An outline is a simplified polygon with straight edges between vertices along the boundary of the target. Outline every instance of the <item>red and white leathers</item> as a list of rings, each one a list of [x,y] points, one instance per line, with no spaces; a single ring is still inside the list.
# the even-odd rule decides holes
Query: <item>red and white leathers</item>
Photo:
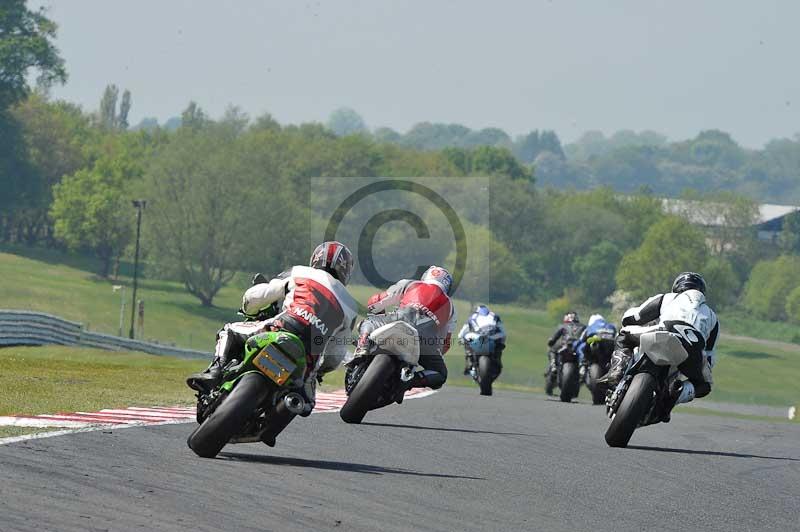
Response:
[[[359,327],[359,349],[366,348],[369,334],[381,326],[401,319],[415,327],[418,335],[420,355],[418,364],[425,370],[415,373],[413,378],[405,384],[408,388],[415,387],[430,387],[438,390],[446,381],[448,372],[443,356],[450,348],[451,336],[455,326],[456,318],[454,306],[441,283],[435,281],[401,280],[384,291],[371,297],[368,301],[369,314]]]
[[[430,329],[436,336],[436,341],[432,343],[439,347],[439,352],[443,355],[449,350],[452,336],[456,323],[456,315],[454,305],[439,283],[417,280],[405,279],[399,281],[383,292],[373,295],[368,301],[367,307],[370,314],[380,314],[390,308],[395,309],[402,314],[409,315],[408,311],[412,311],[420,319],[429,318],[435,326]]]
[[[357,303],[342,283],[323,270],[304,266],[295,266],[267,283],[257,284],[248,289],[243,296],[242,308],[246,315],[254,315],[276,302],[281,303],[281,312],[275,317],[265,321],[229,323],[219,332],[215,356],[224,358],[229,351],[231,342],[242,343],[250,336],[276,328],[286,330],[299,336],[306,347],[307,359],[307,374],[319,372],[326,373],[337,368],[345,358],[350,334],[354,326],[357,315]]]

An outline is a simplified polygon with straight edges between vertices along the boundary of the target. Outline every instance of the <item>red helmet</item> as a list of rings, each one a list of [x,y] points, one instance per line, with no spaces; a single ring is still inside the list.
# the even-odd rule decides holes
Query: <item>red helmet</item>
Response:
[[[309,266],[318,269],[324,270],[337,279],[343,284],[347,284],[351,276],[354,265],[353,255],[345,245],[337,241],[327,241],[317,246],[314,251],[309,262]]]

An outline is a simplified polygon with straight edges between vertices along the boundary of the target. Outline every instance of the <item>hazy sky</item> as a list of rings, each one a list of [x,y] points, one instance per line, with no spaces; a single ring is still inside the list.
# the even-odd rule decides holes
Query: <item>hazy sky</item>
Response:
[[[800,29],[800,2],[790,0],[596,1],[592,0],[446,1],[331,0],[321,1],[36,0],[30,4],[50,6],[50,16],[60,25],[57,43],[67,64],[70,80],[52,94],[95,110],[105,84],[114,83],[133,92],[132,125],[147,115],[164,120],[179,113],[193,99],[215,117],[232,103],[254,116],[268,110],[281,122],[324,121],[336,107],[349,106],[359,111],[370,127],[387,126],[403,131],[419,121],[456,122],[475,128],[494,126],[515,134],[543,128],[555,129],[564,142],[573,140],[586,130],[655,129],[675,140],[690,137],[705,128],[728,130],[742,144],[756,148],[773,137],[791,136],[800,130]]]

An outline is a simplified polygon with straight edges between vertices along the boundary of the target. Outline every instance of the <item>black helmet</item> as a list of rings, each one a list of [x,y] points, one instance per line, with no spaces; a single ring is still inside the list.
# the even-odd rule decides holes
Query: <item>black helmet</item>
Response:
[[[701,274],[690,272],[683,272],[676,277],[672,286],[672,292],[677,293],[681,293],[690,290],[697,290],[705,294],[706,290],[706,284]]]
[[[573,311],[569,311],[564,315],[563,322],[566,323],[580,323],[580,321],[577,312]]]
[[[347,284],[353,271],[354,263],[353,255],[345,245],[337,241],[327,241],[317,246],[310,259],[309,266],[326,271],[345,285]]]

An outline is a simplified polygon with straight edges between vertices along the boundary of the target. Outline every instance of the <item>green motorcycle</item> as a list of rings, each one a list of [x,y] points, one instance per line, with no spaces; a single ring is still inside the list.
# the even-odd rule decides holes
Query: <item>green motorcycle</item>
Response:
[[[275,331],[254,335],[247,340],[240,360],[231,360],[223,369],[222,383],[212,389],[193,387],[197,392],[197,420],[199,425],[188,437],[187,444],[199,457],[214,458],[227,443],[248,443],[260,441],[272,447],[278,434],[298,415],[310,413],[305,396],[300,392],[306,367],[306,354],[302,341],[295,335],[286,331]]]

